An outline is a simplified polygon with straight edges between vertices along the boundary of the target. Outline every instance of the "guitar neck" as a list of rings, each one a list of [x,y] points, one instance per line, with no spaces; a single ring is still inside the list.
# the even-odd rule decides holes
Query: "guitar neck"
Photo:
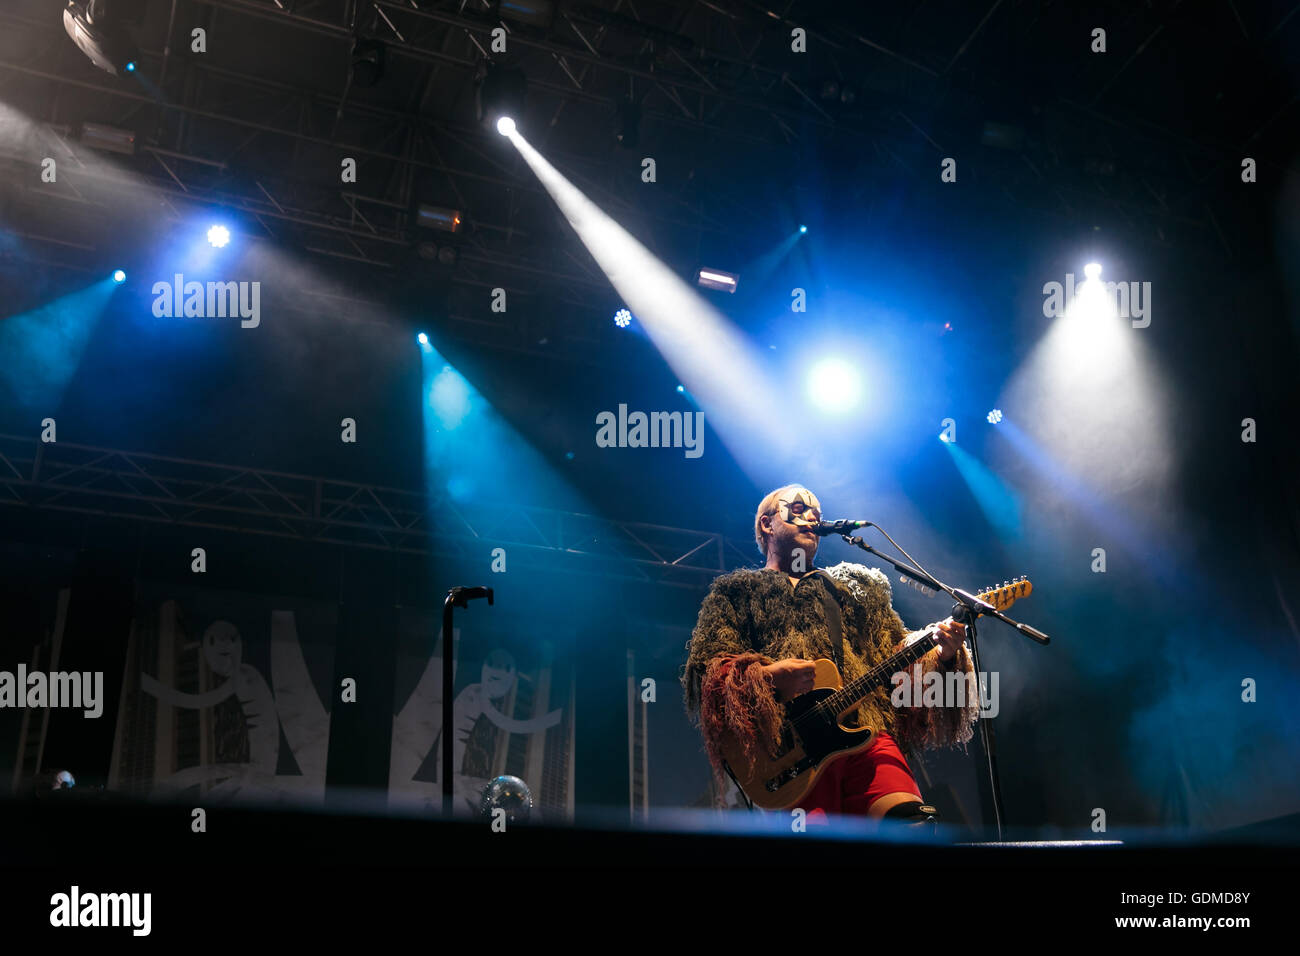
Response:
[[[908,645],[822,701],[821,705],[834,714],[843,713],[861,702],[879,687],[890,684],[893,675],[910,667],[939,643],[938,625],[933,623]],[[1005,610],[1021,598],[1029,596],[1033,588],[1027,578],[1022,577],[980,593],[978,597],[999,611]]]
[[[877,689],[890,683],[893,674],[908,668],[939,644],[937,625],[931,625],[918,637],[905,647],[861,676],[853,680],[821,703],[835,713],[841,713],[858,704]]]

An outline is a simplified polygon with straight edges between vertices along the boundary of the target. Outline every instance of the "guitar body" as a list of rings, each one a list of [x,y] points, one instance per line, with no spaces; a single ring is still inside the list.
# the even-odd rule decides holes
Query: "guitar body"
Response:
[[[724,739],[722,748],[723,756],[742,789],[755,806],[768,810],[780,810],[795,807],[813,787],[823,771],[835,759],[868,748],[876,735],[869,729],[847,729],[838,722],[846,714],[838,714],[835,721],[814,719],[806,721],[796,731],[795,724],[800,716],[842,688],[841,674],[831,660],[815,660],[814,689],[785,703],[786,718],[781,729],[781,753],[774,759],[761,752],[753,764],[748,766],[737,741]],[[856,704],[845,713],[856,709]]]

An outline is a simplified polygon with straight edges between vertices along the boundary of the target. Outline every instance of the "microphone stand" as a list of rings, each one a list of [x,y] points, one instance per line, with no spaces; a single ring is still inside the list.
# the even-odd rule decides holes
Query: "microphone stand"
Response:
[[[840,536],[847,543],[869,553],[893,566],[902,574],[933,590],[946,592],[957,602],[950,613],[954,620],[964,624],[970,641],[972,661],[976,673],[977,699],[980,671],[975,621],[982,615],[993,617],[1011,626],[1028,638],[1044,646],[1050,643],[1050,636],[1028,625],[1015,621],[986,602],[964,590],[954,588],[926,573],[878,551],[860,538],[845,533]],[[987,757],[995,819],[999,842],[1003,837],[1003,809],[999,775],[997,771],[995,737],[991,719],[980,718],[979,723],[982,743]]]
[[[490,607],[494,604],[493,589],[485,587],[452,587],[444,600],[442,627],[443,646],[442,735],[443,756],[442,765],[442,788],[444,817],[451,820],[454,808],[453,798],[454,712],[453,690],[454,648],[452,621],[454,607],[467,608],[469,600],[486,597]]]

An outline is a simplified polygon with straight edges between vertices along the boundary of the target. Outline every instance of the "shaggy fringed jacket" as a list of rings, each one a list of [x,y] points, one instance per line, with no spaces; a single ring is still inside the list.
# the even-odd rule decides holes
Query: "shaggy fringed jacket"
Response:
[[[766,746],[770,753],[777,744],[782,711],[769,681],[758,671],[761,666],[786,658],[834,660],[823,597],[825,582],[819,574],[803,577],[793,589],[784,571],[744,569],[717,577],[704,601],[688,647],[688,658],[682,677],[688,714],[699,722],[713,768],[721,775],[721,738],[728,731],[752,747]],[[948,666],[938,660],[938,647],[924,655],[912,668],[913,687],[930,671],[962,671],[967,675],[965,707],[896,707],[891,704],[891,685],[878,689],[844,724],[891,734],[905,751],[966,743],[972,736],[979,709],[974,670],[965,644]],[[898,650],[909,634],[892,606],[889,581],[881,571],[858,564],[842,563],[825,570],[837,584],[832,593],[841,608],[844,659],[840,674],[846,684]]]

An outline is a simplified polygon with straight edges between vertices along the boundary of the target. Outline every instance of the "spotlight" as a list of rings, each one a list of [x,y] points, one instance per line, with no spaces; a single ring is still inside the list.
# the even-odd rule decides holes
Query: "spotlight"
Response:
[[[676,391],[679,393],[684,393],[685,390],[683,385],[680,384],[676,386]]]
[[[229,243],[230,237],[230,231],[224,226],[219,224],[211,226],[207,233],[207,239],[210,244],[217,248],[223,248]]]
[[[949,443],[951,443],[953,440],[948,434],[946,430],[940,434],[940,440]]]
[[[800,225],[799,230],[800,234],[806,234],[809,228],[805,225]]]
[[[131,4],[118,7],[111,6],[103,0],[69,0],[63,11],[64,29],[76,45],[97,68],[114,75],[135,71],[137,56],[136,47],[125,27],[125,21],[132,15]]]
[[[417,205],[416,216],[417,225],[426,228],[453,233],[458,231],[462,221],[459,210],[422,203]]]
[[[1085,277],[1090,280],[1095,280],[1099,278],[1102,268],[1100,264],[1093,262],[1085,265],[1084,270]]]
[[[513,118],[504,115],[497,122],[496,127],[498,132],[502,135],[507,137],[516,132],[516,124]]]
[[[136,146],[136,134],[130,130],[90,123],[82,123],[81,141],[84,145],[101,150],[127,155],[134,155]]]
[[[738,285],[738,275],[711,268],[700,268],[697,273],[697,282],[701,287],[716,289],[734,293]]]
[[[119,269],[114,272],[112,277],[116,283],[120,284],[125,281],[126,275],[124,271]]]
[[[988,413],[986,417],[987,421],[992,424],[997,424],[1001,422],[1004,414],[998,409],[995,408]]]
[[[626,309],[620,309],[615,313],[614,320],[616,325],[620,328],[625,328],[630,325],[632,318],[631,313]]]
[[[860,394],[860,380],[855,370],[845,361],[838,359],[827,359],[814,366],[809,376],[809,394],[814,403],[822,409],[834,412],[842,411],[856,404]]]
[[[418,343],[422,346],[427,346],[429,343],[429,339],[426,333],[420,332],[417,336]]]

